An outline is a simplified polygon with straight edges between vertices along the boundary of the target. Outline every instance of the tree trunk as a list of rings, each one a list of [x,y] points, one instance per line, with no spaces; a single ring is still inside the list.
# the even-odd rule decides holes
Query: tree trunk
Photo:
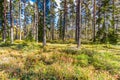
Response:
[[[52,38],[51,36],[52,40],[54,40],[54,20],[50,23],[52,24],[51,27],[51,34]]]
[[[11,44],[13,44],[13,39],[14,41],[13,34],[14,34],[13,31],[13,25],[12,12],[12,1],[10,0],[10,22],[11,28],[10,26],[11,37],[10,35],[11,39]]]
[[[117,18],[116,29],[116,33],[118,33],[119,23],[119,18]]]
[[[20,14],[19,12],[19,17],[20,21],[19,19],[20,31],[20,41],[22,36],[21,28],[21,0],[19,0],[19,10]]]
[[[34,20],[33,23],[32,32],[33,38],[35,41],[36,37],[36,13],[34,11],[34,15],[33,20]]]
[[[95,33],[96,35],[96,29],[95,31],[96,27],[96,0],[94,0],[94,7],[93,20],[93,42],[97,41],[96,40],[95,35],[96,37]]]
[[[16,31],[16,39],[18,39],[18,22],[17,20]]]
[[[85,38],[87,41],[87,17],[85,17]]]
[[[63,27],[62,22],[63,16],[62,15],[62,11],[60,9],[60,14],[59,27],[59,38],[62,39],[63,37]]]
[[[78,39],[78,28],[77,24],[78,22],[77,17],[78,19],[78,11],[77,13],[78,8],[77,10],[78,6],[76,4],[76,25],[75,38],[76,43],[78,41],[77,37]],[[77,1],[77,3],[78,3],[78,2]]]
[[[106,20],[106,11],[104,11],[104,28],[105,32],[104,33],[105,39],[105,43],[107,43],[108,31],[107,32]]]
[[[39,22],[38,24],[39,20],[39,13],[38,4],[38,0],[37,0],[36,5],[36,41],[38,44],[38,26]]]
[[[44,0],[44,9],[43,16],[44,14],[43,18],[44,16],[44,21],[42,22],[44,22],[43,35],[43,47],[46,46],[46,0]]]
[[[3,41],[6,42],[6,25],[7,27],[6,18],[6,0],[4,0],[4,22],[3,35]]]
[[[66,20],[67,8],[67,4],[66,6],[67,1],[65,0],[64,3],[64,20],[63,33],[63,42],[65,40],[65,36],[66,26]]]
[[[77,48],[80,48],[81,42],[80,38],[81,38],[80,34],[81,36],[81,0],[77,0],[77,15],[75,16],[77,16],[76,20],[77,18],[76,22],[77,20],[76,24],[77,30],[78,28],[77,35],[78,35],[77,38]]]
[[[115,1],[113,0],[113,15],[112,13],[113,21],[113,25],[114,33],[116,31],[115,26]]]
[[[27,32],[26,21],[26,13],[25,9],[26,5],[26,0],[24,0],[24,40],[27,36]]]

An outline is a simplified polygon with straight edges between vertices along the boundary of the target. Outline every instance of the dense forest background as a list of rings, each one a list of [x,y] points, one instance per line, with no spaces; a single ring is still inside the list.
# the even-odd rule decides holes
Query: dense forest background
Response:
[[[1,0],[1,12],[0,16],[1,32],[0,30],[2,40],[5,42],[10,40],[12,44],[16,39],[23,40],[33,40],[37,42],[39,41],[43,41],[45,46],[46,44],[46,40],[50,41],[55,40],[63,40],[63,42],[70,39],[75,40],[76,43],[80,45],[81,42],[88,41],[96,42],[101,43],[117,43],[118,39],[119,31],[120,13],[119,15],[120,8],[119,5],[119,1],[115,0],[91,0],[77,1],[71,0],[67,1],[67,0],[60,1],[59,3],[55,0],[45,0],[45,2],[41,0],[32,1],[24,0],[11,0],[9,1],[5,0]],[[59,4],[60,6],[57,5]]]

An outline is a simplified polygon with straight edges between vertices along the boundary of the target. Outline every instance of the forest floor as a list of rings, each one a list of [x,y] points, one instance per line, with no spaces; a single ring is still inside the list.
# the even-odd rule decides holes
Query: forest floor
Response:
[[[38,43],[38,44],[31,42],[33,43],[22,41],[15,41],[15,43],[11,45],[6,43],[0,43],[0,80],[120,80],[120,44],[115,45],[107,44],[83,44],[79,50],[75,48],[77,46],[74,44],[59,44],[47,43],[47,46],[43,48],[41,43]]]

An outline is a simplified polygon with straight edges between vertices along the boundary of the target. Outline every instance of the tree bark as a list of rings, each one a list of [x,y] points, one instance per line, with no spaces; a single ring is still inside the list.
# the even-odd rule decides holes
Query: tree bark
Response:
[[[76,43],[78,41],[77,37],[78,39],[78,25],[77,27],[78,19],[77,21],[78,15],[77,17],[78,13],[77,11],[78,9],[77,10],[78,6],[76,4],[76,25],[75,38]],[[78,2],[77,1],[77,3],[78,3]]]
[[[10,26],[11,37],[10,35],[11,39],[11,43],[12,45],[14,40],[13,35],[14,35],[13,30],[13,25],[12,12],[12,1],[10,0],[10,22],[11,28]]]
[[[96,35],[96,0],[94,0],[94,7],[93,20],[93,42],[97,41],[96,40],[95,35],[96,37],[95,33]]]
[[[53,41],[54,39],[54,19],[51,23],[51,36],[53,37],[51,37]]]
[[[87,17],[85,17],[85,38],[87,41]]]
[[[25,9],[26,5],[26,0],[24,0],[24,40],[27,36],[27,32],[26,21],[26,13]]]
[[[67,4],[66,6],[67,2],[66,0],[64,2],[64,20],[63,33],[63,41],[65,41],[65,37],[66,25],[66,20],[67,8]]]
[[[3,41],[6,42],[6,28],[7,24],[6,19],[6,0],[4,0],[4,22],[3,35]]]
[[[43,35],[43,47],[46,46],[46,0],[44,0],[44,9],[43,16],[44,14],[43,18],[44,16],[44,21],[42,22],[44,22]]]
[[[32,32],[33,37],[34,41],[36,38],[36,12],[34,12],[34,16],[33,18],[34,22],[33,20]]]
[[[16,31],[16,39],[18,39],[18,22],[17,20]]]
[[[78,28],[77,35],[78,35],[77,38],[77,48],[80,48],[81,44],[81,39],[80,41],[81,35],[81,0],[77,0],[77,15],[75,16],[77,16],[76,20],[77,18],[76,22],[77,20],[76,24],[77,30]]]
[[[38,44],[38,26],[39,22],[38,24],[39,20],[39,13],[38,4],[38,0],[37,0],[36,5],[36,41]]]
[[[113,20],[113,25],[114,33],[116,31],[115,26],[115,1],[113,0],[113,16],[112,14]]]
[[[59,38],[62,39],[63,37],[63,27],[62,22],[63,16],[62,15],[62,11],[60,9],[60,14],[59,27]]]
[[[20,41],[22,36],[21,27],[21,0],[19,0],[19,17],[20,21],[19,19],[20,31]]]

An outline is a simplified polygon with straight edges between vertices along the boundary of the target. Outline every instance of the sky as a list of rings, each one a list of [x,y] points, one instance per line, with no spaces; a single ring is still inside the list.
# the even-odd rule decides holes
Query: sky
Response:
[[[58,7],[59,9],[60,5],[60,0],[56,0]]]
[[[57,6],[56,10],[57,12],[59,7],[60,9],[60,0],[56,0],[58,7]],[[59,14],[56,14],[55,24],[56,23],[55,25],[57,26],[57,24],[59,16],[56,16]]]

